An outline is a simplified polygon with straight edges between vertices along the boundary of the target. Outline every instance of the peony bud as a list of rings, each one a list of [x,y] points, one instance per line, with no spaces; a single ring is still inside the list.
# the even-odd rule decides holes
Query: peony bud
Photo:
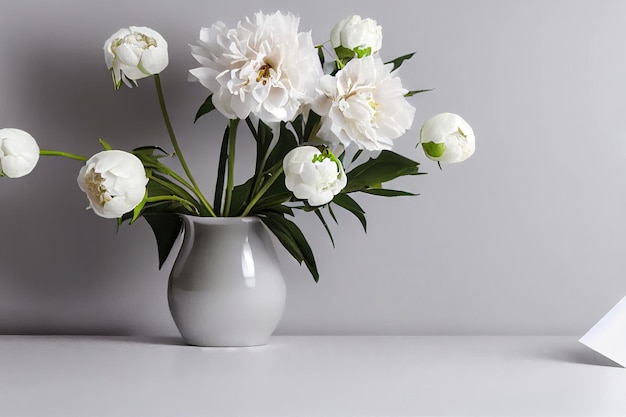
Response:
[[[133,82],[139,79],[162,72],[168,66],[168,57],[167,42],[158,32],[146,27],[136,27],[132,26],[128,28],[121,28],[104,43],[104,52],[106,64],[112,73],[115,88],[120,88],[122,81],[131,88]]]
[[[435,161],[450,163],[454,163],[463,161],[472,155],[475,150],[475,139],[473,131],[470,125],[458,115],[450,113],[443,113],[435,116],[425,122],[420,131],[420,140],[424,151],[427,157]]]
[[[347,185],[347,179],[341,162],[328,150],[321,151],[317,148],[312,146],[301,146],[292,150],[284,157],[283,164],[286,187],[299,199],[307,200],[311,206],[319,206],[327,203]]]
[[[39,148],[34,138],[28,133],[22,130],[13,128],[0,129],[0,175],[12,178],[16,178],[24,176],[30,173],[36,165],[39,159]]]
[[[96,214],[105,218],[117,218],[134,209],[144,198],[148,181],[143,164],[139,158],[132,154],[121,150],[106,150],[98,153],[91,157],[81,169],[77,179],[80,189],[87,194],[90,204],[89,208],[93,209]]]
[[[332,46],[336,51],[339,59],[352,59],[355,55],[359,58],[375,53],[381,49],[382,43],[382,29],[375,20],[369,18],[363,19],[357,15],[353,15],[341,21],[332,29],[330,38]]]

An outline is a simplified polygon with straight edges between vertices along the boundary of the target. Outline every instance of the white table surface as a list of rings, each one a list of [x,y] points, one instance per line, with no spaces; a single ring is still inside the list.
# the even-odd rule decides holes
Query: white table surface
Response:
[[[268,346],[249,348],[200,348],[181,345],[179,339],[75,336],[0,336],[0,416],[84,417],[111,416],[418,416],[626,416],[626,371],[569,337],[382,337],[281,336],[272,338]]]

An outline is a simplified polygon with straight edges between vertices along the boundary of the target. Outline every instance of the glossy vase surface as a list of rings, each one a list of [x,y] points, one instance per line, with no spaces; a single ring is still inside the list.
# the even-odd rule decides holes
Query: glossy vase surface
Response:
[[[278,324],[284,310],[286,291],[275,250],[268,231],[257,217],[221,218],[210,218],[181,215],[184,225],[183,243],[173,266],[168,285],[168,298],[171,314],[182,336],[188,344],[200,346],[254,346],[266,344]]]

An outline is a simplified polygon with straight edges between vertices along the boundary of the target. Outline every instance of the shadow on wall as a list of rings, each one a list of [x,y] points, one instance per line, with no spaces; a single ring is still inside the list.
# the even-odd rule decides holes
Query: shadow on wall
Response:
[[[137,294],[150,292],[141,286],[155,286],[155,294],[162,290],[164,273],[158,282],[147,282],[156,271],[156,254],[148,228],[137,225],[130,231],[125,226],[117,236],[115,221],[102,219],[84,211],[88,201],[76,184],[76,176],[83,163],[63,158],[43,157],[33,172],[22,179],[0,179],[0,266],[0,333],[57,333],[130,334],[137,326],[132,317],[124,313],[142,306]],[[141,80],[153,90],[150,95],[134,89],[113,90],[110,75],[105,67],[100,48],[78,39],[73,42],[58,42],[55,48],[32,43],[29,50],[7,49],[13,58],[2,66],[10,73],[11,86],[2,86],[10,112],[12,125],[28,131],[37,139],[41,148],[59,150],[89,156],[102,150],[97,139],[102,137],[114,146],[128,150],[146,143],[160,144],[154,138],[166,138],[162,124],[153,122],[159,111],[151,79]],[[142,268],[131,261],[138,258],[147,258]]]

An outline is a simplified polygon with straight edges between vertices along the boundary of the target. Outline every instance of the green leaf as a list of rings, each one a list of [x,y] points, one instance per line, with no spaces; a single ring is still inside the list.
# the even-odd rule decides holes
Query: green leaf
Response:
[[[208,97],[200,107],[197,112],[195,116],[194,123],[202,116],[210,112],[215,109],[215,107],[212,101],[212,94],[208,96]]]
[[[155,236],[157,243],[159,262],[159,269],[162,267],[171,251],[173,246],[181,232],[182,226],[182,220],[177,214],[169,213],[144,213],[143,216],[151,227]]]
[[[371,189],[367,189],[362,191],[362,192],[373,195],[386,197],[409,196],[414,196],[418,195],[413,193],[397,190],[386,189],[378,188],[373,188]]]
[[[139,217],[141,214],[146,203],[146,200],[148,196],[148,191],[147,188],[144,197],[140,203],[133,209],[132,214],[133,214],[131,219],[130,220],[130,224],[134,223]]]
[[[304,140],[304,119],[303,114],[299,114],[291,123],[291,127],[292,126],[297,136],[299,143],[302,143]]]
[[[388,150],[383,150],[377,158],[372,158],[348,172],[347,175],[348,182],[342,193],[348,193],[358,191],[362,191],[371,188],[380,188],[381,184],[401,176],[419,174],[419,163]]]
[[[280,135],[278,141],[272,150],[268,157],[265,165],[271,167],[280,162],[288,152],[297,147],[298,143],[295,136],[293,132],[287,128],[285,123],[281,123],[280,131]]]
[[[316,265],[313,253],[306,239],[300,229],[294,223],[287,219],[281,214],[269,214],[259,217],[268,228],[278,239],[285,248],[301,265],[303,261],[316,282],[319,280],[319,274]]]
[[[154,173],[149,174],[149,181],[147,185],[148,195],[151,197],[173,195],[175,195],[193,203],[198,208],[203,207],[191,194],[179,185],[165,177]]]
[[[338,59],[345,65],[348,61],[355,57],[355,51],[353,50],[340,45],[340,46],[334,48]]]
[[[267,158],[269,150],[273,140],[274,134],[271,128],[259,119],[257,133],[255,137],[257,143],[257,147],[255,169],[255,176],[260,175],[265,170],[265,166],[267,166]],[[260,177],[255,183],[254,189],[251,189],[251,193],[255,193],[260,185]]]
[[[222,197],[223,199],[226,170],[227,159],[228,153],[228,149],[230,128],[227,124],[227,126],[224,133],[220,151],[220,156],[218,164],[215,190],[214,203],[213,207],[218,217],[221,213]]]
[[[415,95],[418,94],[431,91],[435,90],[433,89],[422,89],[420,90],[412,90],[408,92],[403,96],[408,97],[410,97]]]
[[[330,229],[322,214],[320,209],[316,207],[316,211],[315,209],[314,212],[324,227],[331,241],[333,248],[335,248],[335,243]]]
[[[162,148],[158,147],[148,146],[137,148],[130,152],[138,157],[143,164],[145,168],[150,169],[150,168],[167,175],[171,172],[171,168],[165,165],[158,160],[168,155]],[[162,155],[154,155],[154,150],[158,150],[164,154]]]
[[[335,224],[339,224],[338,223],[337,219],[332,209],[332,205],[328,204],[330,205],[327,205],[328,210],[331,216],[335,223]]]
[[[308,117],[305,127],[304,135],[302,140],[301,140],[300,144],[311,141],[312,134],[316,134],[319,127],[319,122],[322,118],[316,113],[310,110]]]
[[[333,198],[332,203],[333,203],[345,209],[355,215],[361,223],[365,232],[367,232],[367,224],[364,211],[359,205],[356,201],[346,194],[340,193]]]
[[[237,185],[233,189],[231,200],[230,215],[233,216],[239,216],[243,211],[249,200],[250,191],[253,185],[254,178],[251,178],[243,184]]]
[[[318,54],[318,57],[320,61],[320,64],[323,66],[325,62],[325,56],[323,50],[323,44],[321,44],[316,46]]]
[[[359,149],[353,156],[351,162],[352,163],[354,163],[359,157],[362,154],[363,150],[364,149]]]
[[[99,140],[100,145],[106,150],[112,150],[112,147],[105,141],[101,138]]]
[[[401,66],[403,62],[413,57],[415,53],[411,53],[399,57],[391,61],[384,63],[386,64],[393,63],[393,67],[392,72],[394,71]]]

